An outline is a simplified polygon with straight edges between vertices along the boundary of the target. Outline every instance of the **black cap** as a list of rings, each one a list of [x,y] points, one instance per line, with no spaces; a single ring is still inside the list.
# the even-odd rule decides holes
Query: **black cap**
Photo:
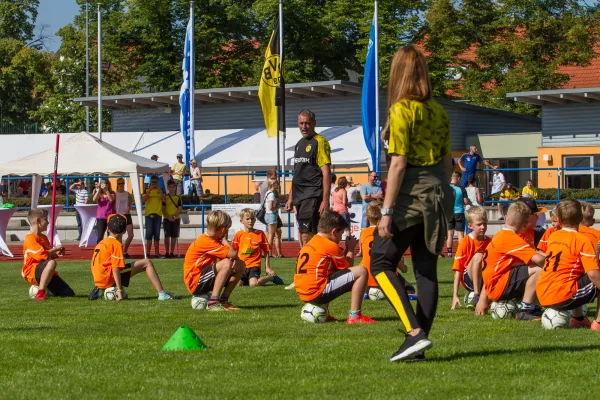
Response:
[[[528,197],[524,197],[519,199],[516,201],[524,203],[530,210],[532,214],[542,213],[547,211],[547,209],[542,207],[538,207],[536,202],[534,198]]]
[[[127,220],[123,215],[119,214],[113,214],[108,217],[108,231],[116,235],[122,234],[126,231]]]

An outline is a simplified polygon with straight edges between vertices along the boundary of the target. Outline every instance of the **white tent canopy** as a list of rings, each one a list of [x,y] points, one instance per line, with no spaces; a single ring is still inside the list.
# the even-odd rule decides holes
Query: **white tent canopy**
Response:
[[[138,155],[129,153],[105,142],[101,142],[93,136],[84,132],[70,135],[66,139],[61,141],[59,149],[58,173],[62,175],[71,174],[109,174],[129,175],[132,186],[140,228],[143,237],[143,229],[142,206],[139,179],[139,174],[157,173],[168,174],[170,168],[168,164],[147,159]],[[41,183],[40,175],[48,175],[54,172],[55,150],[54,146],[46,150],[17,159],[0,165],[0,176],[7,175],[33,175],[34,184],[32,186],[32,207],[36,207]],[[55,141],[55,135],[34,135],[38,137],[49,136]],[[144,247],[144,256],[146,256],[146,251]]]

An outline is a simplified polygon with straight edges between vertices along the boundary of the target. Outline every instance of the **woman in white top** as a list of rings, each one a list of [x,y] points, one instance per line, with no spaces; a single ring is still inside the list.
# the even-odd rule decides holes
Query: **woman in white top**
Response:
[[[132,201],[129,192],[125,191],[125,182],[123,178],[119,178],[117,181],[117,189],[115,195],[116,196],[115,203],[116,213],[120,214],[125,216],[127,223],[126,227],[127,237],[126,241],[123,248],[124,256],[125,258],[129,258],[128,249],[132,241],[134,236],[134,232],[131,214]]]
[[[268,190],[265,196],[265,221],[267,225],[267,237],[270,249],[272,254],[273,239],[274,239],[277,230],[279,210],[279,205],[277,200],[277,194],[279,191],[279,184],[277,179],[269,179],[268,184]]]
[[[190,181],[191,186],[189,192],[192,197],[195,193],[199,198],[203,198],[203,189],[202,184],[203,180],[200,168],[199,168],[195,159],[190,160],[191,168],[190,172],[191,176]]]
[[[483,203],[482,194],[480,190],[477,186],[477,179],[475,175],[468,177],[468,185],[465,190],[470,201],[470,205],[465,205],[465,212],[472,206],[481,206]],[[469,234],[471,231],[466,223],[465,228],[465,234]]]

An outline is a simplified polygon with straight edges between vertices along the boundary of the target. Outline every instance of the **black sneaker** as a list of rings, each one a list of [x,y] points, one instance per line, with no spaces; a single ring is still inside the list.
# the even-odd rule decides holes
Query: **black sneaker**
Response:
[[[422,331],[415,336],[407,335],[403,343],[390,359],[391,362],[406,360],[414,358],[417,355],[422,353],[426,350],[432,347],[432,343],[427,337],[425,333]]]
[[[410,362],[417,362],[426,361],[425,354],[423,353],[419,353],[421,354],[418,354],[411,359],[408,359],[405,361]]]
[[[523,321],[537,321],[541,320],[541,315],[538,315],[535,310],[529,310],[525,311],[520,311],[517,313],[516,320]]]
[[[101,297],[100,290],[100,289],[95,286],[94,287],[88,297],[88,300],[96,300]]]
[[[128,253],[124,253],[123,255],[125,259],[127,259],[131,258],[129,254]]]

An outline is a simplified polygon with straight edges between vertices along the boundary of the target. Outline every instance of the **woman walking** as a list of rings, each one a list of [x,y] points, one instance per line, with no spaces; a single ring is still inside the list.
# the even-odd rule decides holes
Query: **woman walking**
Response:
[[[123,254],[125,258],[130,258],[128,251],[130,245],[134,237],[134,232],[131,214],[132,202],[131,196],[129,192],[125,190],[125,181],[122,177],[117,180],[117,190],[115,195],[116,199],[116,213],[119,214],[124,215],[126,219],[126,226],[127,238],[124,244],[123,249],[124,254]]]
[[[111,187],[110,180],[105,181],[100,183],[98,187],[94,192],[93,201],[97,202],[96,223],[95,228],[98,242],[100,242],[104,237],[107,227],[107,220],[108,216],[115,213],[115,193]]]
[[[449,185],[452,164],[448,115],[432,97],[432,89],[427,65],[423,55],[412,45],[401,48],[392,58],[388,88],[389,120],[389,143],[388,152],[391,158],[381,220],[376,231],[371,254],[372,274],[401,320],[407,332],[405,340],[389,361],[424,359],[423,352],[433,346],[428,337],[436,311],[438,298],[437,261],[447,235],[447,219],[452,216],[454,195]],[[396,268],[404,253],[410,247],[418,291],[418,301],[416,314],[412,308],[404,286],[404,279],[396,275]]]
[[[273,253],[273,244],[275,235],[278,228],[278,218],[280,205],[278,204],[279,184],[278,179],[268,179],[268,189],[265,198],[265,221],[267,225],[267,237],[271,254]]]

